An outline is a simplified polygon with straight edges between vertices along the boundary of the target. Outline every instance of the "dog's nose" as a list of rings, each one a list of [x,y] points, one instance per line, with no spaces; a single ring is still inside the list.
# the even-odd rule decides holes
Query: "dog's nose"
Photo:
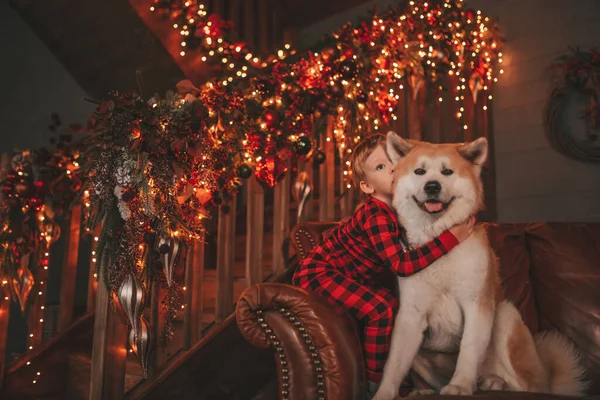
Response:
[[[441,184],[437,181],[430,181],[425,184],[424,189],[425,193],[430,196],[438,195],[441,191]]]

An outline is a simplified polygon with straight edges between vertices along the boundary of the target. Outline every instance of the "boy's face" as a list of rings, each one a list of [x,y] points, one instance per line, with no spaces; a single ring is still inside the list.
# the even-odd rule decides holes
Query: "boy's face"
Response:
[[[393,194],[393,188],[394,170],[393,165],[382,145],[377,147],[366,159],[364,163],[364,173],[365,179],[360,184],[361,189],[364,193],[380,196],[387,198],[391,198]]]

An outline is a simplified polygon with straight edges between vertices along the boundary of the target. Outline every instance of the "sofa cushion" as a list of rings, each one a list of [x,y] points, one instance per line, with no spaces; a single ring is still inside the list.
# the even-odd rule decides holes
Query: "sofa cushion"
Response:
[[[525,224],[486,224],[489,239],[491,245],[500,261],[500,272],[502,284],[505,296],[516,305],[522,316],[524,321],[532,333],[538,332],[538,322],[535,301],[530,280],[530,259],[524,230]]]
[[[532,273],[532,283],[538,310],[540,329],[556,329],[569,337],[582,352],[589,379],[592,384],[589,393],[600,394],[600,224],[551,223],[549,224],[534,224],[527,227],[527,239],[531,257]]]

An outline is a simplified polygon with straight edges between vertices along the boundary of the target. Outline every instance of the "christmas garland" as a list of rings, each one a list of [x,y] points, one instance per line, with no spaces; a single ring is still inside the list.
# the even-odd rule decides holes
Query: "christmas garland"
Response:
[[[244,152],[249,155],[246,161],[257,173],[257,178],[273,187],[285,168],[285,154],[278,154],[297,148],[303,157],[309,155],[326,125],[326,116],[333,116],[333,137],[341,154],[345,157],[361,136],[386,127],[396,117],[394,113],[401,92],[411,86],[414,95],[426,80],[439,95],[448,90],[446,77],[451,75],[458,90],[456,100],[461,108],[467,86],[475,93],[482,89],[487,90],[496,79],[495,61],[501,62],[501,39],[496,25],[479,11],[465,9],[463,1],[449,0],[434,3],[410,1],[364,19],[355,25],[347,24],[335,33],[328,36],[306,55],[280,49],[262,62],[245,43],[233,42],[227,39],[231,23],[224,21],[217,15],[209,15],[201,2],[194,0],[155,0],[151,7],[181,32],[183,53],[200,52],[203,60],[221,66],[221,75],[215,81],[228,88],[239,90],[248,107],[239,121],[244,125],[248,143]],[[351,182],[351,167],[346,163],[346,181]],[[214,81],[196,91],[211,91]],[[271,171],[266,171],[265,164],[272,165]]]
[[[70,134],[60,136],[53,151],[43,148],[36,151],[24,151],[13,154],[5,176],[1,184],[3,200],[0,204],[0,275],[3,285],[8,285],[13,297],[24,311],[39,268],[48,268],[48,257],[41,257],[38,266],[30,270],[30,255],[43,251],[44,255],[60,235],[60,228],[55,218],[66,214],[77,192],[81,186],[81,180],[78,173],[79,165],[79,156],[77,148],[73,145]]]
[[[586,51],[571,47],[569,53],[559,57],[550,65],[550,70],[553,74],[555,86],[551,94],[546,110],[546,125],[550,142],[556,147],[570,156],[585,161],[596,162],[600,161],[600,148],[598,144],[598,136],[600,132],[600,52],[594,48]],[[586,122],[586,138],[583,142],[577,141],[561,127],[561,117],[571,92],[576,92],[583,95],[587,103],[583,110],[582,117]]]
[[[494,63],[500,60],[500,39],[495,25],[479,12],[465,8],[461,1],[448,0],[436,5],[412,1],[405,7],[396,7],[367,19],[354,26],[347,24],[305,55],[281,50],[264,61],[253,55],[244,43],[233,43],[227,40],[227,29],[230,25],[214,15],[207,15],[203,5],[195,1],[163,1],[154,1],[152,7],[181,31],[186,51],[200,51],[208,62],[216,62],[224,68],[218,78],[199,87],[188,81],[179,82],[176,92],[146,100],[136,93],[113,93],[99,102],[91,123],[93,132],[84,142],[86,149],[82,174],[89,177],[80,193],[86,197],[86,226],[90,229],[101,224],[102,228],[97,245],[97,264],[108,290],[116,296],[130,318],[133,336],[130,340],[132,347],[147,324],[141,315],[141,301],[134,302],[131,294],[138,291],[140,300],[152,282],[161,282],[169,291],[164,304],[167,317],[164,338],[172,336],[170,321],[178,308],[180,292],[173,276],[174,265],[189,243],[202,237],[204,219],[210,206],[226,204],[243,180],[253,175],[267,187],[274,187],[287,171],[290,157],[324,159],[316,145],[329,117],[333,119],[333,138],[344,159],[362,135],[384,128],[396,118],[394,111],[406,81],[416,92],[423,81],[434,82],[436,90],[443,90],[446,77],[451,76],[459,87],[487,88],[494,79]],[[347,180],[351,179],[350,164],[345,162]]]

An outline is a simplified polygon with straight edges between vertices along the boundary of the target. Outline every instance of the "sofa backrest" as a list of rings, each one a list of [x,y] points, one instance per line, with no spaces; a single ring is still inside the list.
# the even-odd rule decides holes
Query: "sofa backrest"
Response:
[[[506,297],[517,306],[526,324],[534,334],[541,330],[558,330],[570,338],[581,352],[583,361],[588,373],[588,380],[593,383],[589,394],[600,393],[600,224],[540,223],[536,224],[486,224],[490,244],[499,258],[502,283]],[[291,243],[300,258],[304,258],[310,249],[322,240],[323,233],[337,226],[339,222],[307,222],[296,225],[291,231]]]
[[[539,329],[544,330],[557,329],[570,338],[581,352],[591,386],[588,394],[600,394],[600,223],[548,223],[546,224],[531,224],[526,227],[526,234],[531,264],[531,281],[538,313]]]

